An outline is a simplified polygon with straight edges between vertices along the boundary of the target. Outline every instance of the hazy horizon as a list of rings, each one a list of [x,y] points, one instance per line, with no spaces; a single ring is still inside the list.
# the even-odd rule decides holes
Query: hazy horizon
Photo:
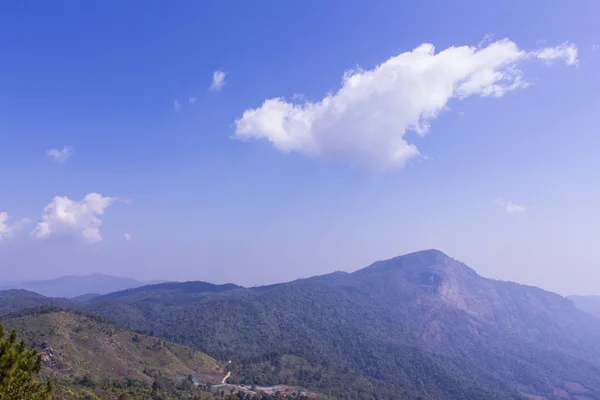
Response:
[[[205,281],[209,283],[220,284],[226,284],[230,283],[245,287],[250,287],[263,286],[278,283],[290,282],[295,280],[307,278],[319,275],[324,275],[336,272],[344,272],[351,273],[363,268],[368,267],[374,262],[388,260],[383,258],[374,261],[359,268],[349,270],[337,269],[316,274],[300,275],[281,280],[276,280],[252,283],[253,284],[245,284],[241,282],[222,280],[218,280],[197,279],[192,277],[188,278],[183,277],[179,279],[169,279],[158,277],[143,279],[138,276],[128,276],[117,273],[113,274],[109,274],[101,272],[92,272],[84,274],[75,274],[52,276],[48,276],[47,278],[27,279],[12,281],[0,281],[0,290],[2,290],[2,286],[17,285],[23,283],[30,282],[51,280],[68,277],[84,277],[96,275],[110,276],[111,277],[135,280],[147,284],[155,284],[161,282],[175,282],[198,281]],[[586,293],[560,293],[556,291],[555,292],[565,297],[572,296],[600,296],[600,292]],[[534,286],[549,291],[554,291],[535,284],[530,284],[508,280],[509,281],[529,286]],[[507,281],[508,279],[494,278],[483,275],[473,267],[467,264],[483,277]],[[397,254],[398,257],[409,253]],[[451,257],[457,259],[449,254],[445,254]],[[459,258],[458,261],[463,262]]]

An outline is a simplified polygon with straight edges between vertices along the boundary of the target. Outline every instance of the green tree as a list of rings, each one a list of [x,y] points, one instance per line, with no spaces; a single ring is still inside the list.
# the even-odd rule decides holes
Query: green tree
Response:
[[[24,399],[33,400],[51,400],[52,386],[49,380],[45,385],[36,382],[36,378],[41,371],[42,363],[41,355],[34,350],[28,350],[23,339],[18,341],[15,329],[5,339],[6,333],[2,324],[0,324],[0,398],[3,400],[20,400]]]

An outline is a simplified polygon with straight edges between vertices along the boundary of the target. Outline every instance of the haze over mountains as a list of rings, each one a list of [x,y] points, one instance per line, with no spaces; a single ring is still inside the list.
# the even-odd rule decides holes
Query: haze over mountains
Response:
[[[484,278],[467,266],[436,250],[427,250],[378,262],[352,273],[339,272],[281,284],[251,288],[234,285],[215,285],[204,282],[166,283],[127,289],[98,297],[84,303],[66,300],[63,306],[80,308],[109,317],[123,327],[139,330],[198,349],[220,360],[233,360],[232,380],[236,382],[268,384],[284,383],[302,386],[343,399],[418,399],[514,399],[523,398],[588,400],[600,399],[600,319],[580,310],[569,299],[538,288]],[[12,291],[12,301],[38,305],[45,300],[30,292]]]
[[[568,298],[580,309],[590,314],[600,318],[600,296],[569,296]]]
[[[38,293],[42,295],[51,297],[70,298],[91,294],[104,294],[154,283],[158,283],[163,281],[142,282],[134,279],[111,276],[100,274],[90,274],[92,275],[79,276],[73,275],[60,277],[55,279],[43,280],[37,280],[22,282],[10,282],[4,283],[0,282],[0,290],[15,289],[22,289]]]

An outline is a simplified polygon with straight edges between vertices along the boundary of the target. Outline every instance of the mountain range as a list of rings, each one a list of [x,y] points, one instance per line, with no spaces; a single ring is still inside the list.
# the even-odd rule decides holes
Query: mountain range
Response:
[[[125,278],[99,274],[93,274],[89,275],[79,276],[74,275],[61,277],[54,279],[4,283],[0,282],[0,290],[17,289],[21,289],[31,291],[46,296],[64,298],[70,298],[92,294],[100,295],[122,290],[143,286],[149,284],[159,283],[162,281],[156,281],[144,282],[129,278]]]
[[[283,356],[294,356],[311,365],[325,362],[352,375],[360,375],[385,387],[402,388],[436,398],[512,398],[520,393],[550,398],[556,393],[600,399],[600,321],[577,309],[572,302],[556,294],[533,287],[483,278],[472,269],[436,250],[428,250],[378,262],[353,273],[339,272],[288,283],[255,288],[232,287],[224,292],[205,291],[203,285],[195,292],[149,286],[117,298],[100,298],[86,305],[88,310],[109,316],[119,323],[198,348],[220,359],[248,360],[237,364],[247,366],[275,351]],[[248,366],[238,378],[243,381],[255,379],[259,372]],[[291,371],[280,370],[270,379],[277,380]],[[352,394],[344,393],[344,398],[352,398]]]
[[[529,399],[600,400],[600,319],[575,307],[574,301],[539,288],[485,278],[466,265],[436,250],[427,250],[377,262],[353,273],[339,272],[280,284],[250,288],[233,285],[214,285],[204,282],[164,283],[128,289],[81,301],[49,299],[68,303],[63,305],[106,316],[121,326],[194,348],[222,361],[232,360],[231,382],[266,385],[280,383],[305,387],[341,399]],[[32,292],[13,293],[13,302],[31,303]]]

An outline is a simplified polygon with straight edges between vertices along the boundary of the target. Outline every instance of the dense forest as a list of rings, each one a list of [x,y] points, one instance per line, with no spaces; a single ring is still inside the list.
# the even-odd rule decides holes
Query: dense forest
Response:
[[[0,398],[4,400],[45,399],[48,394],[56,400],[97,399],[195,400],[221,398],[231,398],[247,400],[285,398],[303,399],[308,397],[301,395],[288,396],[276,394],[236,392],[235,387],[225,387],[219,390],[211,390],[225,375],[224,367],[215,360],[200,352],[165,340],[122,329],[112,323],[105,317],[74,310],[64,310],[55,306],[43,306],[19,310],[0,317],[0,337],[5,337],[0,344]],[[4,324],[13,332],[20,332],[4,335]],[[20,370],[27,371],[27,375],[19,375]],[[50,382],[47,388],[42,382]]]
[[[217,293],[204,291],[200,282],[197,292],[189,282],[185,291],[157,286],[139,289],[134,294],[90,302],[85,308],[111,317],[122,324],[199,349],[221,360],[235,360],[238,370],[234,377],[242,381],[298,383],[344,398],[371,398],[388,396],[476,399],[514,399],[521,393],[549,395],[559,389],[581,387],[588,397],[599,396],[600,322],[576,309],[570,301],[540,289],[482,278],[468,267],[436,251],[425,251],[378,263],[351,274],[339,273],[265,287],[245,289],[235,288]],[[337,380],[331,380],[331,371],[336,371]],[[284,364],[292,358],[299,362]],[[363,380],[359,388],[353,383]]]

